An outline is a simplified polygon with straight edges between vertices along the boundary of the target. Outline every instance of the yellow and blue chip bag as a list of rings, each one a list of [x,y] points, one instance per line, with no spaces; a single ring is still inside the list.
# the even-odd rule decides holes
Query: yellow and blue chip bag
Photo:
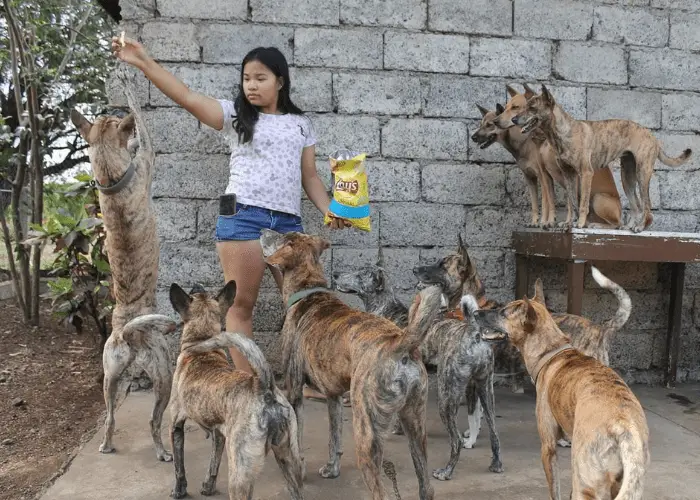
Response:
[[[348,220],[352,226],[365,231],[371,232],[368,182],[364,162],[367,154],[351,151],[346,149],[342,149],[330,154],[331,171],[333,175],[333,198],[330,203],[329,212],[338,217]],[[331,218],[327,214],[324,218],[324,223],[329,225]]]

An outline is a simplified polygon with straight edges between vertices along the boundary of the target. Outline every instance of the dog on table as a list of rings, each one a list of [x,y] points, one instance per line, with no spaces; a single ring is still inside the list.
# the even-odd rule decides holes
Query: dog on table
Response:
[[[112,316],[112,331],[103,348],[104,396],[106,406],[105,433],[100,448],[101,453],[110,453],[115,451],[112,441],[115,425],[114,413],[116,409],[118,395],[128,393],[131,382],[125,380],[126,388],[120,388],[120,377],[130,367],[144,370],[152,381],[155,401],[150,421],[151,434],[158,460],[171,461],[173,456],[164,449],[161,437],[162,416],[169,401],[172,382],[172,360],[164,335],[175,330],[176,323],[164,315],[151,314],[156,310],[155,294],[157,281],[159,245],[156,229],[156,221],[150,194],[155,153],[127,72],[121,71],[117,75],[125,84],[125,93],[131,112],[123,119],[113,116],[100,116],[92,123],[76,110],[71,111],[71,120],[87,144],[92,170],[96,181],[106,234],[105,244],[110,263],[115,304]],[[138,141],[129,141],[135,129]],[[130,153],[136,146],[138,150],[133,158]]]
[[[657,138],[646,128],[630,120],[610,120],[592,121],[576,120],[563,110],[543,84],[541,94],[530,97],[522,108],[506,110],[497,121],[497,125],[504,128],[516,125],[521,127],[523,133],[528,133],[539,126],[557,154],[560,163],[567,176],[570,191],[578,200],[578,216],[577,227],[582,228],[586,226],[591,204],[592,181],[596,171],[605,168],[614,160],[620,159],[622,185],[629,202],[631,213],[625,228],[638,233],[650,226],[653,220],[649,190],[656,159],[669,166],[679,166],[688,161],[693,153],[689,148],[676,158],[667,156]],[[579,190],[572,186],[574,179],[579,181]]]
[[[303,500],[303,469],[298,447],[296,421],[293,409],[282,393],[275,386],[272,370],[254,341],[241,334],[228,332],[220,333],[222,319],[235,300],[236,281],[229,281],[215,297],[210,296],[201,285],[195,285],[189,294],[176,284],[172,284],[170,290],[171,304],[184,322],[180,354],[177,361],[173,385],[171,433],[176,481],[171,496],[178,499],[187,496],[187,483],[184,464],[184,424],[187,419],[194,420],[212,438],[212,452],[208,471],[200,493],[207,496],[215,494],[217,477],[223,450],[226,444],[229,469],[228,493],[231,499],[251,499],[255,478],[263,465],[265,456],[271,448],[282,472],[291,498],[295,500]],[[228,363],[224,349],[234,346],[247,358],[253,370],[253,374],[237,370]]]
[[[352,407],[354,437],[358,464],[373,500],[389,500],[381,479],[383,440],[397,414],[409,441],[409,447],[418,480],[418,491],[420,500],[431,500],[434,495],[427,469],[427,445],[425,424],[427,395],[427,374],[420,355],[421,332],[427,331],[424,326],[411,322],[411,316],[427,317],[417,312],[424,307],[439,309],[440,302],[430,303],[417,297],[409,314],[409,327],[404,331],[385,318],[349,307],[328,289],[319,257],[331,244],[321,237],[293,232],[282,234],[264,228],[260,238],[263,254],[267,263],[277,267],[283,276],[282,294],[287,310],[282,332],[283,362],[286,389],[298,421],[299,450],[303,431],[303,403],[302,390],[305,382],[326,395],[330,423],[329,462],[318,471],[323,478],[336,478],[340,472],[342,417],[341,396],[349,390]]]
[[[532,174],[539,172],[542,191],[542,227],[550,227],[554,224],[556,202],[552,179],[567,190],[567,220],[558,226],[562,227],[571,227],[576,208],[575,195],[578,181],[575,175],[566,177],[567,170],[563,170],[559,162],[557,154],[541,130],[537,128],[523,134],[521,127],[508,125],[510,116],[527,106],[527,100],[535,95],[534,91],[524,83],[525,93],[520,93],[508,84],[507,91],[511,97],[505,108],[498,103],[495,111],[489,111],[478,105],[483,117],[479,128],[471,138],[485,149],[496,141],[512,154],[527,177],[526,171]],[[587,226],[594,228],[619,228],[622,220],[622,208],[618,192],[610,168],[606,167],[595,172],[591,186],[591,221]],[[533,207],[536,207],[537,199],[536,186],[532,187],[528,181],[528,186]],[[502,128],[504,122],[509,126]]]
[[[556,442],[562,430],[572,438],[572,499],[613,498],[620,500],[642,499],[645,474],[650,462],[649,433],[645,415],[641,405],[630,389],[616,372],[596,359],[582,353],[572,346],[569,338],[559,328],[544,303],[544,298],[536,294],[534,299],[525,298],[508,304],[500,309],[475,311],[475,321],[486,329],[482,334],[483,340],[498,340],[509,339],[520,351],[537,391],[536,410],[538,429],[542,446],[541,456],[551,500],[561,500]]]

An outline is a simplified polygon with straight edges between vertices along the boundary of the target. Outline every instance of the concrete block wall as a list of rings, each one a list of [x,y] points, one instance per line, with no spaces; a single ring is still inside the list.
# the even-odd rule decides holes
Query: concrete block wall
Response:
[[[329,232],[322,227],[321,217],[308,200],[303,201],[305,230],[329,236],[334,246],[325,255],[328,275],[375,259],[378,246],[383,246],[391,280],[403,298],[410,300],[415,280],[410,269],[419,262],[435,259],[454,248],[459,232],[470,245],[489,293],[503,301],[513,298],[514,264],[509,235],[524,222],[529,205],[522,177],[508,153],[497,145],[482,151],[470,139],[480,116],[475,103],[491,108],[507,99],[505,84],[546,82],[562,105],[577,119],[631,118],[654,130],[672,156],[691,146],[697,155],[685,166],[670,169],[659,163],[651,186],[656,230],[697,232],[700,212],[700,137],[700,34],[700,0],[612,0],[590,1],[538,0],[299,0],[292,3],[273,0],[121,0],[124,26],[130,36],[139,36],[151,54],[193,88],[216,97],[234,98],[243,54],[257,45],[280,47],[292,67],[293,99],[312,116],[318,135],[318,169],[327,183],[330,177],[327,154],[339,146],[367,151],[372,208],[372,232]],[[218,198],[227,182],[228,148],[215,131],[205,128],[142,78],[138,89],[158,152],[153,192],[162,244],[159,307],[169,312],[166,289],[172,281],[220,286],[223,280],[212,239]],[[630,322],[614,341],[612,364],[630,380],[659,381],[667,317],[669,273],[665,265],[614,263],[599,267],[631,292],[634,308]],[[687,273],[679,378],[700,379],[700,267],[690,266]],[[283,316],[281,299],[267,275],[253,319],[256,336],[274,362],[278,357],[277,335]],[[532,275],[544,277],[549,300],[557,309],[565,309],[565,265],[535,262]],[[614,300],[587,279],[584,313],[599,321],[613,313]],[[115,103],[123,100],[116,83],[110,82]]]

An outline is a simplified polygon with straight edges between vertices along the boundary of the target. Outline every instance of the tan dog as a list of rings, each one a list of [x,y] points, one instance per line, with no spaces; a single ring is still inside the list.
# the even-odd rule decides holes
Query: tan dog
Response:
[[[163,447],[161,436],[162,417],[170,396],[173,365],[167,343],[163,335],[175,329],[175,322],[165,316],[151,314],[156,308],[155,295],[159,255],[159,244],[156,232],[156,221],[150,194],[155,154],[133,90],[133,84],[121,73],[131,114],[122,119],[112,116],[99,116],[93,124],[76,110],[71,111],[71,118],[83,139],[88,143],[90,161],[99,192],[99,199],[106,231],[106,247],[112,274],[112,292],[116,301],[112,317],[112,332],[103,349],[104,397],[107,410],[104,439],[100,447],[102,453],[114,452],[112,441],[115,424],[114,417],[118,393],[128,392],[130,381],[126,381],[127,387],[120,390],[119,383],[121,375],[131,366],[145,370],[152,381],[156,400],[150,422],[152,436],[158,460],[170,461],[173,457]],[[132,159],[127,146],[135,128],[138,136],[138,151]]]
[[[527,106],[511,112],[499,120],[499,125],[508,126],[507,119],[511,116],[511,124],[521,126],[525,133],[539,126],[555,149],[563,168],[575,171],[579,178],[580,190],[574,191],[579,199],[577,227],[583,228],[586,224],[591,202],[592,182],[595,172],[608,166],[612,161],[620,159],[622,172],[622,185],[629,202],[631,213],[625,228],[638,233],[651,225],[653,220],[649,189],[656,159],[669,166],[678,166],[688,161],[692,154],[691,149],[687,149],[677,158],[668,157],[663,151],[659,142],[647,128],[629,120],[612,120],[590,121],[575,120],[558,105],[549,90],[543,85],[541,94],[527,99]]]
[[[481,332],[484,340],[501,340],[507,337],[520,351],[537,391],[536,414],[542,449],[541,455],[551,500],[561,500],[558,471],[556,444],[561,429],[572,438],[572,500],[595,499],[642,500],[644,479],[650,460],[648,440],[649,432],[644,412],[636,397],[615,371],[572,347],[567,336],[563,334],[546,308],[543,297],[536,295],[533,300],[524,299],[512,302],[497,310],[479,310],[474,313],[477,323],[490,330]]]
[[[206,431],[212,440],[212,453],[206,477],[200,493],[207,496],[215,495],[217,477],[224,446],[227,445],[229,498],[233,500],[251,500],[253,492],[254,480],[263,465],[265,456],[271,448],[286,481],[290,497],[294,500],[303,500],[303,470],[296,437],[296,420],[293,409],[282,393],[275,386],[272,370],[254,341],[241,334],[220,331],[222,319],[234,301],[237,286],[234,281],[229,281],[214,298],[199,285],[195,285],[189,294],[176,284],[171,284],[170,297],[172,305],[184,322],[180,353],[174,377],[171,411],[171,433],[176,481],[171,496],[178,499],[187,496],[187,483],[184,464],[184,424],[187,419],[193,420]],[[248,360],[253,370],[253,375],[237,369],[229,364],[223,349],[235,346]]]
[[[409,311],[409,325],[404,331],[388,319],[349,307],[327,288],[320,256],[331,244],[323,238],[294,232],[283,234],[263,228],[260,241],[266,262],[278,268],[283,276],[282,296],[288,310],[282,331],[284,383],[298,420],[300,450],[303,427],[303,386],[305,381],[326,395],[330,423],[329,462],[318,471],[323,478],[334,478],[340,474],[342,415],[341,396],[349,389],[352,406],[354,436],[358,466],[374,500],[389,500],[380,476],[383,457],[383,441],[397,415],[406,434],[418,481],[419,499],[431,500],[434,495],[427,467],[426,414],[427,392],[427,374],[418,348],[428,327],[416,323],[415,318],[431,318],[435,316],[418,310],[425,307],[438,309],[441,305],[440,293],[432,300],[422,300],[420,293]]]
[[[571,227],[577,205],[579,185],[577,172],[561,165],[558,155],[542,129],[535,128],[524,133],[520,127],[514,126],[512,121],[515,116],[527,107],[527,101],[535,95],[534,91],[524,83],[525,93],[520,93],[508,84],[507,89],[511,98],[504,108],[498,109],[498,115],[494,121],[497,128],[516,131],[510,134],[530,136],[540,145],[539,151],[540,164],[544,172],[549,179],[542,187],[544,201],[547,189],[546,197],[551,202],[552,218],[554,217],[555,197],[551,178],[567,190],[567,220],[561,227]],[[622,221],[622,207],[618,191],[610,168],[606,166],[595,171],[591,183],[590,206],[591,218],[587,227],[596,228],[620,228]]]

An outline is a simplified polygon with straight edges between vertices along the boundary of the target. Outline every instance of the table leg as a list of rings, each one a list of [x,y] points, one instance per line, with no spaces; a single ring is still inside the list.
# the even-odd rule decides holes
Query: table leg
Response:
[[[529,268],[529,259],[526,255],[516,254],[516,262],[515,293],[515,300],[521,299],[528,294]]]
[[[567,283],[568,293],[567,312],[570,314],[581,315],[582,311],[582,307],[584,284],[584,280],[585,260],[570,260],[567,264],[568,285]]]
[[[683,295],[684,285],[685,263],[671,263],[671,286],[668,328],[666,342],[666,347],[664,363],[665,367],[665,383],[667,387],[674,387],[676,382],[678,355],[679,352]]]

